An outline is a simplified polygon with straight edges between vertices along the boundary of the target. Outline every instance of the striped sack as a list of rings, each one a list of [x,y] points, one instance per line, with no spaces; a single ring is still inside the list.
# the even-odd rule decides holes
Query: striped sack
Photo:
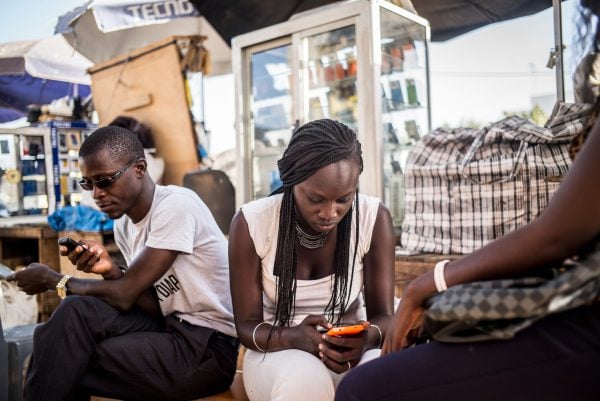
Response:
[[[401,246],[410,252],[450,254],[467,254],[479,248],[488,242],[524,225],[540,214],[559,185],[561,179],[567,172],[571,162],[568,152],[569,142],[585,127],[591,104],[568,104],[558,102],[544,127],[539,126],[523,118],[511,116],[480,129],[465,128],[450,130],[440,128],[423,137],[410,152],[405,173],[405,218],[402,225]]]

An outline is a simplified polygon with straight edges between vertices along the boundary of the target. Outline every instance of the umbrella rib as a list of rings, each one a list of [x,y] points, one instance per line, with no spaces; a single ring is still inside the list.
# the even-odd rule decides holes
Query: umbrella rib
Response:
[[[470,4],[476,9],[481,12],[484,16],[490,20],[490,21],[495,22],[500,20],[499,16],[492,12],[488,9],[480,4],[479,2],[475,1],[468,1],[469,5]]]

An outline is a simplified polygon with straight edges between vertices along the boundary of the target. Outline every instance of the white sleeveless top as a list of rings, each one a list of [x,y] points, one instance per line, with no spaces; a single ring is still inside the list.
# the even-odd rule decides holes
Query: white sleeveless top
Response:
[[[264,320],[270,323],[274,323],[275,303],[277,292],[276,279],[273,273],[277,244],[280,211],[283,194],[278,194],[251,202],[243,206],[241,210],[246,220],[251,238],[254,244],[255,249],[261,261],[262,273]],[[360,319],[366,319],[361,292],[363,285],[363,258],[369,251],[373,229],[380,202],[379,198],[359,194],[360,222],[359,240],[352,284],[347,310],[343,318],[343,322],[354,322]],[[330,299],[334,282],[334,274],[315,280],[297,280],[297,287],[295,301],[295,313],[290,325],[299,325],[308,314],[323,315]],[[351,231],[350,248],[350,263],[354,254],[356,222],[353,215]],[[351,276],[351,264],[347,273]],[[349,285],[351,277],[347,277]]]

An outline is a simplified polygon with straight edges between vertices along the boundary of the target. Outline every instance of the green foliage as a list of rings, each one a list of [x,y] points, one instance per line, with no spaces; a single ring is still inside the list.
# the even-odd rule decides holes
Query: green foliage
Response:
[[[516,116],[526,119],[540,126],[544,125],[548,118],[548,116],[538,104],[535,104],[531,110],[527,111],[503,111],[502,113],[503,117]],[[469,118],[465,119],[462,119],[457,126],[452,126],[446,122],[441,127],[448,129],[454,129],[459,127],[464,128],[470,128],[479,129],[491,123],[492,122],[484,122],[477,120],[474,118]]]
[[[538,125],[543,126],[546,121],[547,121],[548,117],[541,107],[536,103],[531,110],[527,111],[505,111],[501,114],[506,117],[513,115],[515,115],[528,120]]]

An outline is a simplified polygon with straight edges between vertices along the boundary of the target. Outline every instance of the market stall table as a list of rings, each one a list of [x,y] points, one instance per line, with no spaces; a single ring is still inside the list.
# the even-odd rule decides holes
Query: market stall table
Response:
[[[58,237],[58,233],[53,230],[46,224],[34,224],[32,225],[16,225],[8,227],[0,227],[0,261],[12,269],[25,266],[36,261],[50,266],[53,270],[59,271],[59,255],[57,241]],[[51,291],[47,291],[38,295],[38,320],[41,322],[47,321],[53,311],[60,301],[55,292]]]

